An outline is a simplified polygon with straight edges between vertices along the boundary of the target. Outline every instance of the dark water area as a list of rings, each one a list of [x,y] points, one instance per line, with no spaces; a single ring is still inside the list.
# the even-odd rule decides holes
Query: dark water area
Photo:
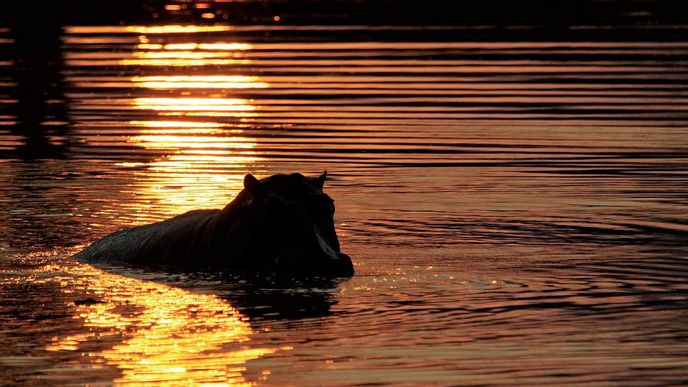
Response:
[[[688,17],[677,1],[396,2],[392,1],[66,1],[9,3],[0,14],[0,263],[0,385],[164,384],[169,385],[686,385],[688,377]],[[94,267],[69,258],[94,240],[124,227],[154,222],[195,208],[221,208],[240,192],[245,172],[262,176],[296,171],[314,176],[328,170],[326,190],[336,201],[335,221],[343,251],[352,256],[357,274],[350,279],[285,283],[220,273],[165,271],[117,267]]]

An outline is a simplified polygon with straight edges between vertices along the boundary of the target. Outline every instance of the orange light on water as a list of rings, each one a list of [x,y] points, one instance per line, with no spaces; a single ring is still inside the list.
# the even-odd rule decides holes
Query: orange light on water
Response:
[[[203,50],[217,50],[236,51],[252,50],[254,46],[252,44],[244,43],[234,43],[218,42],[213,43],[199,43],[197,48]]]
[[[131,54],[134,59],[121,59],[120,64],[126,66],[158,66],[162,67],[177,66],[198,66],[244,64],[252,63],[247,59],[240,59],[240,52],[252,49],[253,45],[247,43],[229,42],[202,43],[192,42],[168,43],[169,44],[150,43],[150,39],[144,35],[140,35],[137,50]]]
[[[196,49],[198,45],[195,43],[177,43],[173,44],[166,44],[164,47],[165,50],[192,50]]]
[[[261,158],[248,147],[243,149],[230,146],[211,148],[205,148],[201,146],[191,146],[171,155],[153,161],[147,164],[147,170],[141,174],[134,187],[141,202],[132,204],[135,215],[134,223],[143,223],[151,221],[149,213],[154,209],[159,219],[180,214],[190,210],[205,208],[215,209],[224,207],[243,187],[244,169]],[[164,142],[158,138],[145,137],[139,139],[146,149],[171,149],[176,145],[171,142]]]
[[[166,50],[170,51],[189,50],[212,50],[235,51],[243,51],[252,49],[253,45],[246,43],[227,43],[223,42],[209,43],[185,43],[157,44],[146,44],[149,40],[144,35],[138,38],[142,44],[137,45],[137,49],[144,50]]]
[[[233,30],[230,26],[209,26],[187,25],[163,25],[159,26],[128,26],[124,29],[128,32],[143,34],[159,34],[182,33],[220,32]]]
[[[135,108],[165,112],[170,112],[174,115],[186,115],[185,112],[204,112],[209,114],[213,112],[225,112],[232,116],[250,116],[256,108],[245,99],[227,98],[137,98],[133,101]]]
[[[243,137],[214,136],[186,135],[171,135],[167,134],[163,135],[157,133],[131,137],[130,141],[136,143],[140,143],[147,148],[162,148],[167,149],[181,146],[184,149],[253,149],[256,145],[251,139]]]
[[[139,39],[141,40],[145,40],[145,42],[140,43],[142,44],[137,45],[137,48],[141,50],[160,50],[164,48],[164,45],[160,44],[153,44],[147,43],[149,39]],[[142,56],[143,53],[139,52],[133,52],[134,56]]]
[[[225,97],[229,90],[265,88],[270,87],[257,76],[201,74],[195,72],[190,74],[135,76],[131,78],[132,83],[145,92],[131,102],[133,109],[151,112],[152,118],[129,121],[137,133],[127,138],[128,142],[159,155],[147,163],[133,187],[140,201],[131,209],[134,214],[145,214],[153,211],[158,216],[164,217],[199,208],[222,208],[243,188],[243,177],[246,170],[253,169],[252,165],[261,160],[254,149],[257,145],[257,139],[243,136],[237,124],[257,115],[256,108],[249,99]],[[251,49],[253,45],[235,42],[178,42],[163,44],[151,44],[149,38],[144,36],[133,55],[140,64],[161,67],[218,64],[226,65],[242,61],[233,58],[240,52]],[[201,89],[221,89],[216,95],[198,94]],[[144,215],[136,216],[135,222],[151,221]],[[165,98],[150,90],[167,90]]]
[[[135,214],[141,214],[140,223],[150,221],[145,217],[152,209],[163,217],[179,214],[193,209],[204,208],[223,208],[243,187],[243,176],[247,166],[261,160],[254,150],[257,144],[255,139],[241,135],[241,130],[230,130],[215,122],[159,121],[131,121],[131,125],[145,128],[138,130],[139,134],[128,138],[128,142],[147,149],[168,153],[168,155],[154,160],[147,163],[147,168],[137,180],[134,186],[142,208],[131,208]],[[182,104],[182,108],[191,105],[196,110],[200,105]],[[185,113],[177,110],[175,114],[183,115]],[[165,109],[175,109],[168,105]],[[159,107],[163,101],[157,101]]]
[[[237,58],[237,53],[228,52],[181,51],[180,51],[140,51],[132,53],[133,59],[123,59],[118,62],[124,66],[144,66],[167,67],[175,66],[180,67],[192,67],[222,65],[227,65],[250,64],[251,60]],[[161,49],[162,46],[157,44],[138,44],[142,47],[153,50]]]
[[[141,126],[153,128],[171,128],[176,130],[185,132],[192,131],[197,128],[203,132],[201,133],[211,133],[205,128],[223,128],[222,124],[214,122],[181,121],[159,121],[130,121],[129,124],[133,126]],[[160,130],[159,129],[154,132],[159,134]]]
[[[232,75],[230,76],[202,75],[204,76],[155,76],[133,77],[132,81],[143,87],[158,89],[202,88],[226,89],[255,88],[268,88],[269,86],[266,82],[262,82],[259,77],[253,76]]]
[[[55,337],[45,348],[49,351],[84,351],[95,365],[103,363],[119,368],[121,376],[112,383],[139,384],[149,382],[168,384],[198,385],[202,384],[247,386],[252,384],[243,377],[246,362],[290,347],[252,347],[246,344],[254,333],[243,315],[226,301],[212,294],[200,294],[163,284],[104,272],[89,265],[72,262],[64,265],[49,265],[44,268],[51,276],[37,276],[29,281],[52,281],[64,276],[62,289],[69,294],[75,289],[87,289],[100,303],[89,305],[70,305],[75,319],[80,320],[88,332],[72,335]],[[113,346],[103,346],[101,342],[111,342]],[[108,348],[96,351],[92,348]]]
[[[217,59],[209,58],[205,56],[201,59],[176,59],[172,57],[167,59],[156,59],[152,58],[148,59],[125,59],[120,61],[119,64],[125,66],[136,66],[175,67],[193,67],[222,65],[243,64],[249,63],[249,60],[225,59]]]
[[[144,59],[159,59],[163,58],[180,59],[192,59],[197,60],[219,58],[233,58],[233,54],[229,53],[212,53],[189,51],[163,51],[159,52],[137,52],[133,53],[133,57]],[[223,63],[231,64],[232,63],[242,63],[242,60],[232,60],[230,61],[223,61]],[[138,62],[142,64],[147,63],[143,61]],[[245,59],[244,63],[248,63]],[[124,63],[132,63],[131,61]]]

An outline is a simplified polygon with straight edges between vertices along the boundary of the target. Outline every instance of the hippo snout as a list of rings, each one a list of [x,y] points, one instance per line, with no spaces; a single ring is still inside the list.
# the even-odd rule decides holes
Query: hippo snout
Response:
[[[341,252],[337,252],[335,261],[336,271],[340,273],[342,277],[343,276],[353,276],[354,272],[354,268],[350,256]]]

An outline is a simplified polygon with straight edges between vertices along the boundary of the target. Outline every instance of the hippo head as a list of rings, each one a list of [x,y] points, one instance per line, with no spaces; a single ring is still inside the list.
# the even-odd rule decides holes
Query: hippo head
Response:
[[[312,179],[296,173],[291,175],[281,174],[258,180],[252,174],[247,174],[244,179],[244,189],[237,198],[242,211],[241,231],[239,232],[240,244],[244,246],[244,259],[248,267],[263,271],[332,276],[352,276],[354,271],[351,259],[348,255],[341,253],[333,219],[335,209],[334,202],[323,190],[326,173]]]

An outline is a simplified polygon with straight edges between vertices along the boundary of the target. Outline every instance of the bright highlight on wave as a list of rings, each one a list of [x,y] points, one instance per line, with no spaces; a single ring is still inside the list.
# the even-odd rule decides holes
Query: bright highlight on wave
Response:
[[[201,113],[200,115],[215,116],[248,117],[257,115],[252,111],[257,110],[255,106],[249,104],[249,101],[245,99],[223,98],[136,98],[133,103],[136,108],[140,109],[164,112],[169,115],[198,115],[193,112]]]
[[[247,59],[241,59],[241,52],[252,49],[253,45],[247,43],[229,42],[200,43],[196,42],[166,43],[168,44],[152,43],[148,36],[142,35],[138,36],[139,43],[136,47],[138,51],[132,52],[133,59],[121,59],[120,64],[126,66],[196,66],[219,65],[248,64],[252,62]],[[167,28],[176,32],[181,28],[192,29],[192,27],[204,29],[208,26],[160,26],[158,27],[129,27],[134,29],[147,28]],[[142,29],[140,33],[146,33]]]
[[[147,51],[145,52],[135,52],[131,54],[136,58],[145,59],[166,59],[170,58],[185,59],[193,59],[197,60],[204,59],[227,58],[234,58],[236,54],[224,52],[208,52],[186,51],[157,51],[153,52]],[[228,63],[249,63],[249,60],[232,59],[231,61],[227,60]],[[134,60],[124,59],[129,63]]]
[[[224,58],[225,54],[212,54],[191,52],[186,53],[165,52],[167,53],[135,53],[133,56],[141,59],[121,59],[118,63],[124,66],[157,66],[192,67],[222,65],[250,64],[250,60],[244,59],[236,59]],[[220,58],[215,57],[220,55]]]
[[[68,34],[118,34],[125,33],[148,34],[175,34],[173,33],[186,34],[212,32],[220,32],[233,30],[232,26],[222,25],[207,26],[189,25],[163,25],[153,26],[133,25],[131,26],[67,26],[65,29]]]
[[[220,25],[210,26],[186,25],[161,25],[159,26],[127,26],[124,31],[129,32],[143,34],[161,34],[180,33],[187,34],[192,33],[215,32],[230,31],[233,27]]]
[[[254,76],[232,75],[203,75],[199,76],[153,76],[133,77],[132,81],[142,87],[158,89],[200,88],[234,89],[247,88],[267,88],[270,86],[265,82],[261,82],[259,77]]]
[[[220,137],[216,136],[202,136],[196,135],[192,136],[184,135],[169,135],[151,134],[146,135],[131,137],[130,141],[136,143],[140,143],[147,148],[160,148],[164,149],[171,148],[171,144],[177,145],[184,144],[181,146],[185,149],[195,148],[202,149],[251,149],[256,146],[255,142],[251,139],[245,137],[227,136]]]
[[[193,43],[195,42],[185,43],[155,44],[147,43],[148,39],[143,36],[139,39],[143,42],[137,46],[138,49],[143,50],[157,50],[180,51],[200,50],[231,51],[241,51],[253,49],[253,44],[243,43],[226,43],[222,42],[210,43]]]
[[[133,126],[140,126],[154,128],[168,128],[177,129],[186,132],[191,129],[202,128],[221,128],[224,126],[222,124],[214,122],[181,121],[161,121],[157,120],[153,121],[138,121],[129,121],[129,124]],[[202,129],[203,133],[208,133],[207,129]],[[159,133],[159,129],[154,132]]]

